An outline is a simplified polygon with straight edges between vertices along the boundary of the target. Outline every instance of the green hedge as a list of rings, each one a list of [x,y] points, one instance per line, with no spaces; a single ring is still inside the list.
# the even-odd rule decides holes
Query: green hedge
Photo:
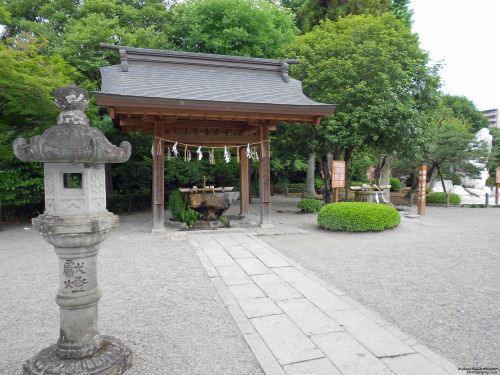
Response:
[[[390,178],[390,184],[391,186],[390,190],[393,191],[398,191],[402,188],[402,184],[399,179],[395,178]]]
[[[136,194],[128,195],[114,194],[107,196],[106,201],[107,210],[114,213],[125,212],[130,212],[140,210],[151,209],[151,202],[152,198],[150,193],[146,194]]]
[[[310,213],[314,213],[319,211],[322,207],[322,203],[319,201],[315,199],[304,199],[300,201],[299,201],[297,205],[297,208],[301,209],[303,211]]]
[[[318,214],[318,224],[323,227],[331,230],[359,232],[368,231],[381,231],[395,226],[400,223],[400,217],[399,213],[395,208],[383,204],[362,202],[340,202],[338,203],[328,204],[321,209]]]
[[[33,218],[43,213],[44,209],[44,202],[34,203],[27,203],[19,205],[14,204],[10,203],[5,203],[1,202],[0,219],[3,222],[15,222],[28,221]]]
[[[181,222],[186,222],[188,226],[192,225],[193,223],[197,221],[198,216],[198,212],[192,209],[188,205],[188,196],[182,193],[178,190],[174,190],[171,194],[169,198],[168,207],[171,213],[174,220]]]
[[[431,193],[427,195],[426,199],[427,203],[440,204],[446,204],[446,193],[442,192],[434,192],[436,193]],[[449,200],[450,204],[456,205],[460,205],[461,201],[460,197],[456,194],[450,193],[449,196]]]

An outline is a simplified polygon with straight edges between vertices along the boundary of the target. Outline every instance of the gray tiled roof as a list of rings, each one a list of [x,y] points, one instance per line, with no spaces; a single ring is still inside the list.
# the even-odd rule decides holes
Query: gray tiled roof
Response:
[[[186,67],[180,64],[135,65],[129,65],[128,71],[123,71],[120,65],[101,67],[102,84],[101,93],[128,96],[150,98],[225,102],[236,103],[314,106],[325,106],[325,104],[316,102],[308,98],[303,94],[300,81],[291,78],[288,83],[283,80],[282,75],[278,72],[271,72],[234,69],[214,69]]]

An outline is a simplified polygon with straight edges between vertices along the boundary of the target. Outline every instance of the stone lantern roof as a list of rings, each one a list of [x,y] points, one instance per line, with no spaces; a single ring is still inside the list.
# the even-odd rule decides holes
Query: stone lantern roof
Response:
[[[89,93],[84,89],[78,87],[72,84],[60,88],[55,91],[55,104],[62,111],[57,119],[57,126],[50,127],[41,135],[32,137],[29,145],[24,138],[16,139],[13,144],[14,153],[20,160],[32,162],[57,163],[72,163],[76,162],[93,163],[121,163],[127,161],[131,153],[131,145],[127,142],[122,142],[119,147],[112,145],[99,129],[89,126],[89,121],[84,112],[89,107]]]

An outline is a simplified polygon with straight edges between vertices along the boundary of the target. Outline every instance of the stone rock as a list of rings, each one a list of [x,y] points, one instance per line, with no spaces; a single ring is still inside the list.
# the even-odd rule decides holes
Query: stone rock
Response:
[[[217,193],[208,192],[206,193],[191,193],[189,196],[189,203],[190,207],[200,213],[200,219],[211,221],[216,220],[229,208],[231,204],[239,198],[239,192],[226,192],[222,193],[216,192]]]

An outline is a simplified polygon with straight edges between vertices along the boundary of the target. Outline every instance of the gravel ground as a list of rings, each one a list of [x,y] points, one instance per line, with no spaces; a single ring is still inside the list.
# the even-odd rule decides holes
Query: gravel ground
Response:
[[[99,282],[104,294],[99,304],[99,319],[101,332],[120,339],[134,351],[134,365],[127,374],[135,375],[194,374],[263,374],[260,366],[206,274],[193,248],[186,242],[167,241],[165,234],[150,234],[151,223],[150,214],[125,215],[120,218],[121,224],[102,245],[98,260]],[[51,245],[47,244],[35,230],[25,230],[26,225],[4,225],[0,238],[0,374],[21,374],[22,363],[42,349],[56,342],[59,334],[59,310],[54,300],[58,287],[57,258]]]
[[[425,216],[418,219],[403,219],[399,227],[379,233],[343,233],[324,230],[316,224],[316,214],[300,214],[296,208],[297,198],[273,197],[273,220],[308,230],[309,234],[260,237],[265,241],[339,289],[347,293],[370,310],[377,312],[388,321],[459,366],[500,367],[500,245],[500,209],[427,207]]]

